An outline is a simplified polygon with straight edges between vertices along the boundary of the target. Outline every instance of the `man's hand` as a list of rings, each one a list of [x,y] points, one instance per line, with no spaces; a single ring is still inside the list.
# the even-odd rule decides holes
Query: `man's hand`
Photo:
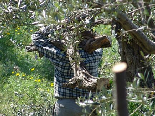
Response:
[[[37,51],[39,53],[39,57],[42,58],[43,56],[44,55],[40,52],[38,50],[33,44],[29,44],[31,45],[25,47],[26,51],[29,52]]]

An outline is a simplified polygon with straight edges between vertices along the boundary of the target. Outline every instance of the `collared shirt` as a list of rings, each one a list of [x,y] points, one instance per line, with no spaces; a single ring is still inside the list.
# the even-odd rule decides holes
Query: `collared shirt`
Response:
[[[71,98],[84,97],[88,97],[89,93],[90,92],[84,89],[74,88],[74,89],[62,87],[62,84],[68,82],[74,75],[73,71],[70,64],[69,60],[66,56],[66,53],[64,52],[52,45],[48,39],[49,38],[43,38],[45,37],[41,35],[43,34],[38,32],[32,35],[32,39],[34,44],[38,50],[40,52],[47,58],[52,62],[55,68],[54,81],[54,94],[56,98]],[[102,57],[102,50],[101,48],[96,50],[93,53],[89,54],[83,50],[81,49],[79,49],[79,51],[80,57],[84,59],[83,64],[84,62],[85,67],[89,73],[93,76],[97,77],[98,75],[98,66],[100,61]]]

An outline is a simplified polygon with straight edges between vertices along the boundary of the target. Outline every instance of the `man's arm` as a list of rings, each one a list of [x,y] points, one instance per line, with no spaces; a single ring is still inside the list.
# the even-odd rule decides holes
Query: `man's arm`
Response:
[[[50,61],[52,61],[54,65],[56,65],[63,60],[66,60],[66,56],[65,52],[62,51],[53,45],[48,38],[41,33],[39,32],[35,32],[37,33],[32,34],[31,38],[33,43],[33,48],[32,46],[30,47],[34,49],[31,51],[38,51],[39,55],[44,56],[45,56],[45,57],[50,59]]]
[[[79,44],[81,48],[82,46],[82,49],[86,51],[86,52],[91,54],[94,51],[99,48],[102,48],[111,47],[111,39],[107,36],[106,35],[100,36],[89,36],[92,34],[86,33],[86,35],[84,31],[82,34],[81,32],[82,36],[81,34],[82,38],[80,43]],[[50,34],[50,32],[46,32],[46,31],[48,28],[47,29],[45,28],[43,32],[40,31],[35,33],[35,34],[32,35],[32,39],[33,41],[42,39],[44,40],[48,40],[48,34]],[[51,44],[57,48],[63,51],[66,51],[66,47],[65,43],[61,42],[63,41],[55,40],[49,40],[48,43]],[[32,45],[28,46],[26,48],[28,52],[37,51],[37,49]],[[84,36],[83,33],[85,34]]]

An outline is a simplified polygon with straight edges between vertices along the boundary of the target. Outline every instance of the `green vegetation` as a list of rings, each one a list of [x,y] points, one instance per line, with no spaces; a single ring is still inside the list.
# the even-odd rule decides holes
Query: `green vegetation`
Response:
[[[37,55],[37,53],[27,53],[25,50],[25,45],[29,45],[27,44],[30,43],[30,35],[34,32],[33,28],[27,27],[20,27],[16,28],[11,30],[6,33],[5,37],[0,39],[1,52],[0,53],[0,78],[0,113],[5,114],[8,116],[16,115],[20,113],[24,115],[33,114],[37,115],[42,113],[47,114],[51,113],[52,105],[53,105],[55,101],[53,93],[53,72],[54,70],[52,65],[48,60],[44,58],[40,59]],[[23,41],[21,45],[22,46],[18,45],[19,41],[15,41],[17,43],[13,43],[14,41],[15,40]],[[9,39],[14,37],[14,40]],[[25,39],[20,39],[23,38]]]
[[[0,43],[1,49],[1,54],[0,70],[1,68],[0,77],[0,113],[5,114],[9,116],[15,115],[31,115],[29,114],[38,115],[48,115],[51,113],[52,109],[55,99],[53,93],[53,78],[54,70],[52,65],[47,58],[39,58],[37,53],[26,53],[24,46],[17,46],[13,44],[8,46],[11,35],[9,34],[2,38]],[[110,70],[115,63],[120,61],[120,57],[118,53],[118,46],[116,41],[112,36],[112,47],[104,49],[103,53],[103,57],[100,66],[99,70],[100,74],[100,77],[106,77],[111,79],[112,84],[112,88],[109,90],[104,90],[100,97],[104,94],[105,98],[101,103],[98,111],[102,110],[102,112],[108,115],[115,115],[116,111],[114,106],[114,102],[112,93],[113,89],[113,74]],[[134,84],[129,83],[127,87],[134,87],[128,90],[128,95],[129,102],[128,107],[131,115],[132,112],[134,116],[145,113],[150,115],[154,111],[155,105],[153,99],[147,100],[148,96],[142,92],[138,92],[137,83],[132,83]],[[35,30],[32,31],[32,28],[27,30],[22,29],[26,27],[19,27],[19,31],[15,29],[15,35],[18,34],[18,31],[21,33],[25,32],[25,34],[14,37],[16,40],[16,37],[21,38],[25,37],[30,44],[30,36]],[[99,33],[101,32],[108,35],[110,34],[110,26],[101,26],[94,29]],[[95,99],[96,102],[101,102],[98,96]],[[24,41],[26,39],[21,39]]]
[[[52,22],[56,22],[57,18],[61,18],[65,16],[59,17],[57,10],[61,11],[61,15],[63,14],[61,8],[64,5],[59,6],[58,2],[53,2],[55,7],[49,5],[49,3],[47,8],[47,1],[42,4],[42,8],[38,6],[42,3],[39,3],[35,0],[31,2],[27,0],[23,0],[21,3],[16,0],[12,0],[12,3],[8,4],[10,0],[6,0],[6,2],[0,5],[0,14],[3,14],[3,17],[0,17],[0,114],[4,114],[7,116],[24,116],[28,115],[39,116],[47,116],[51,115],[53,105],[55,101],[53,90],[53,80],[54,70],[53,66],[48,59],[44,58],[39,58],[37,52],[29,53],[25,52],[25,46],[30,44],[31,40],[30,38],[31,34],[38,30],[35,26],[30,24],[37,19],[42,23],[48,24],[51,22],[50,17],[47,18],[42,10],[45,8],[48,16],[53,15]],[[112,67],[115,63],[120,61],[120,56],[118,53],[118,45],[116,40],[111,35],[111,26],[107,26],[102,25],[94,28],[94,30],[100,34],[106,34],[111,36],[112,41],[112,47],[104,49],[103,53],[103,57],[99,69],[100,77],[110,78],[111,88],[107,90],[103,88],[103,92],[99,95],[94,98],[95,103],[101,103],[97,108],[98,114],[101,115],[116,116],[116,110],[114,101],[114,97],[113,90],[114,92],[113,74],[111,70]],[[153,96],[154,92],[153,90],[151,91],[145,88],[139,88],[139,78],[135,78],[134,83],[127,83],[127,93],[128,105],[129,113],[133,116],[139,116],[146,115],[148,116],[155,115],[155,97]],[[3,12],[10,6],[8,5],[13,6],[11,12],[7,16],[8,12]],[[151,61],[152,67],[154,64],[154,56],[152,55],[149,60]],[[74,10],[72,5],[67,4],[70,11]],[[74,9],[78,8],[78,5],[82,7],[80,1]],[[26,4],[28,9],[24,8],[24,4]],[[34,12],[36,17],[32,17]],[[101,14],[104,16],[106,15],[108,18],[107,14]],[[77,2],[74,0],[73,5]],[[15,16],[14,20],[11,16]],[[23,6],[21,9],[19,6]],[[103,100],[99,99],[103,97]],[[18,8],[14,10],[13,8]],[[69,12],[68,10],[66,14]]]

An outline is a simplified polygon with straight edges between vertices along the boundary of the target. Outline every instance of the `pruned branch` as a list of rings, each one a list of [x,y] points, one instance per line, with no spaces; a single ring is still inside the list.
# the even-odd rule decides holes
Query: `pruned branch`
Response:
[[[96,50],[96,49],[101,48],[111,47],[111,42],[110,38],[109,38],[105,35],[103,36],[92,38],[86,41],[84,45],[82,46],[85,51],[89,53],[91,53]]]
[[[142,31],[138,29],[138,26],[133,23],[132,22],[127,16],[126,14],[120,11],[115,9],[114,7],[110,9],[109,9],[105,7],[103,6],[105,5],[100,4],[98,7],[103,9],[104,11],[113,14],[111,13],[116,12],[118,20],[118,22],[120,22],[124,30],[128,31],[129,34],[135,39],[137,39],[135,40],[139,42],[138,43],[143,50],[147,53],[151,54],[155,54],[155,43],[148,38]],[[152,29],[153,30],[151,34],[150,32],[151,37],[154,39],[155,30],[154,32],[155,27],[154,20],[153,21],[152,17],[149,17],[148,21],[147,24],[148,22],[148,27]],[[149,0],[148,1],[146,0],[145,3],[145,7],[140,7],[143,8],[149,9],[149,7],[154,6],[154,4],[150,5],[147,4],[151,1]],[[134,6],[138,7],[134,4],[133,2]]]
[[[127,104],[126,95],[127,97],[126,86],[126,72],[127,64],[123,62],[117,64],[113,67],[113,71],[115,74],[116,91],[115,95],[116,93],[116,103],[118,114],[118,116],[126,116],[130,115],[128,113]]]
[[[138,43],[142,49],[146,52],[150,54],[155,54],[155,43],[150,40],[142,31],[138,29],[137,25],[133,24],[131,20],[127,17],[127,15],[122,12],[118,12],[117,17],[119,19],[117,19],[121,24],[123,29],[127,31],[128,31],[129,34],[135,39],[137,39],[135,40],[139,42]]]
[[[109,37],[105,35],[103,36],[98,36],[94,38],[86,39],[82,40],[81,42],[81,46],[86,52],[91,53],[96,50],[96,49],[101,48],[111,47],[111,40],[112,39],[108,38]],[[51,41],[51,45],[52,44],[61,50],[62,50],[64,51],[66,47],[66,45],[60,41]],[[27,53],[28,52],[30,52],[37,51],[36,47],[33,45],[28,45],[30,46],[26,46]]]
[[[137,9],[141,10],[141,15],[144,15],[142,20],[144,21],[142,22],[146,22],[143,24],[147,24],[150,30],[150,33],[149,33],[153,40],[155,40],[155,36],[154,38],[155,34],[155,25],[154,21],[152,17],[153,17],[151,13],[151,5],[150,4],[151,0],[144,0],[144,2],[141,1],[140,3],[136,1],[132,3]],[[138,5],[136,4],[141,4],[141,6],[142,7],[138,8]],[[143,12],[146,11],[147,13],[147,14]]]
[[[110,19],[102,18],[97,20],[93,22],[91,22],[90,26],[91,24],[91,27],[102,24],[106,25],[110,25],[112,23],[112,19]],[[65,25],[67,25],[67,26],[64,27],[64,26],[58,28],[55,30],[61,30],[62,28],[62,27],[66,29],[68,30],[66,31],[72,31],[77,28],[83,27],[84,25],[85,24],[81,24],[77,26],[76,27],[71,24],[69,24],[68,26],[66,21],[65,23],[64,21]],[[87,25],[86,23],[85,25]]]

